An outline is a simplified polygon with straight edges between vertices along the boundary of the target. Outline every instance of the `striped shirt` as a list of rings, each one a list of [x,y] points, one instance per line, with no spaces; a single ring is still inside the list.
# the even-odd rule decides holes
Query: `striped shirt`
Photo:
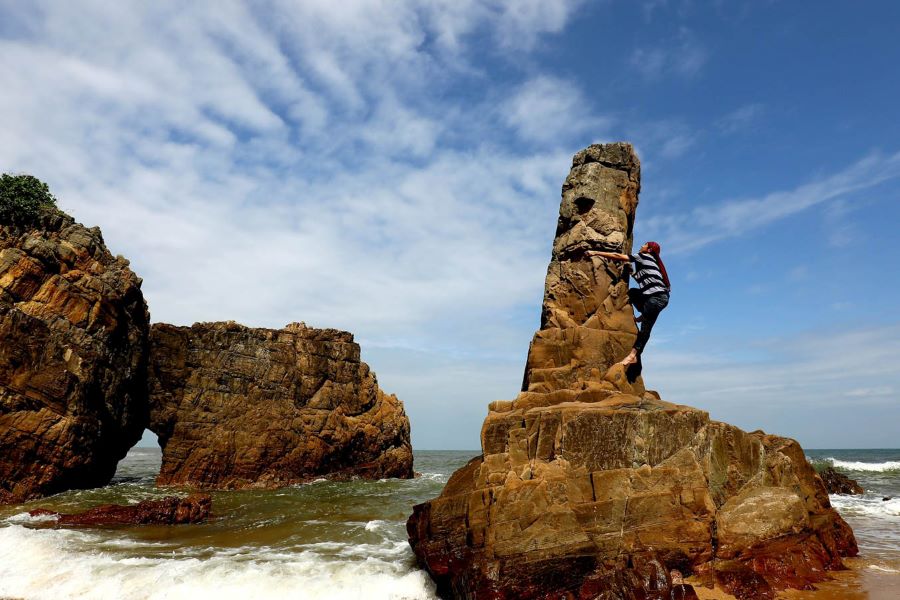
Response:
[[[657,261],[654,255],[646,252],[642,252],[635,255],[630,255],[630,260],[633,261],[635,269],[633,275],[640,287],[643,297],[649,297],[661,293],[669,293],[669,289],[666,285],[662,275]]]

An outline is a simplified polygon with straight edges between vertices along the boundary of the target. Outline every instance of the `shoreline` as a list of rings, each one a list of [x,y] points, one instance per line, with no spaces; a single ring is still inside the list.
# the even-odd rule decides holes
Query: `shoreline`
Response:
[[[307,597],[351,600],[364,591],[372,598],[435,598],[431,581],[424,571],[416,569],[406,540],[405,517],[409,503],[438,494],[452,473],[471,458],[472,451],[418,451],[415,467],[425,475],[413,480],[321,482],[275,490],[224,491],[215,493],[220,518],[206,524],[182,528],[160,527],[68,531],[30,527],[28,520],[6,520],[24,509],[46,504],[70,511],[108,502],[126,504],[157,495],[158,448],[138,448],[124,460],[113,485],[97,489],[66,492],[46,500],[0,510],[0,538],[0,600],[51,600],[55,598],[118,598],[144,600],[155,597],[192,598],[219,594],[224,589],[270,599],[287,598],[299,587],[309,591]],[[775,596],[782,600],[896,600],[900,582],[900,513],[881,501],[881,494],[900,495],[896,473],[855,472],[869,490],[865,497],[830,496],[832,502],[847,519],[860,541],[861,557],[843,559],[848,570],[830,572],[830,580],[816,585],[816,591],[782,591]],[[891,450],[887,456],[871,456],[871,451],[842,451],[835,458],[875,465],[900,459],[900,450]],[[700,577],[686,578],[702,600],[731,600],[734,596],[704,586]],[[246,570],[248,559],[258,566],[255,572]],[[98,550],[107,557],[98,561]]]
[[[874,559],[864,556],[843,559],[846,569],[839,571],[830,571],[828,579],[815,585],[815,590],[783,590],[776,593],[777,600],[896,600],[900,587],[900,571],[880,567]],[[717,586],[709,589],[696,577],[689,577],[684,581],[692,585],[700,600],[737,600],[735,596],[729,594]]]

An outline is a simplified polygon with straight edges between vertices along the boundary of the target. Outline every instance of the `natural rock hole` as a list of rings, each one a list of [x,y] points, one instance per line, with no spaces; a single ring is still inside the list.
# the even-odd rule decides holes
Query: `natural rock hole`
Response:
[[[575,199],[575,206],[578,214],[583,215],[590,211],[593,206],[594,206],[595,202],[594,200],[586,197],[580,197]]]
[[[152,470],[154,481],[159,473],[162,461],[162,454],[157,435],[149,429],[145,429],[140,440],[128,450],[128,456],[118,462],[112,483],[121,483],[138,480]]]

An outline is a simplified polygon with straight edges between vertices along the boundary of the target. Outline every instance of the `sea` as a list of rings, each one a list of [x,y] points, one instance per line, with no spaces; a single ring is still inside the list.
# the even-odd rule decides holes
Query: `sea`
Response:
[[[68,492],[22,505],[0,507],[0,599],[47,600],[82,599],[147,600],[312,599],[435,599],[435,587],[426,573],[418,568],[407,542],[405,523],[413,505],[437,496],[452,473],[478,452],[467,451],[418,451],[414,454],[417,479],[337,482],[322,480],[277,490],[213,492],[213,518],[201,525],[58,529],[46,518],[30,518],[27,511],[41,506],[60,512],[76,512],[104,503],[128,504],[172,494],[174,490],[154,486],[161,458],[157,448],[133,448],[121,463],[112,484],[103,488]],[[860,548],[861,557],[848,562],[852,568],[814,592],[797,592],[790,598],[900,600],[900,450],[809,450],[808,457],[818,467],[830,465],[857,480],[867,491],[862,497],[832,496],[832,502],[854,529]]]

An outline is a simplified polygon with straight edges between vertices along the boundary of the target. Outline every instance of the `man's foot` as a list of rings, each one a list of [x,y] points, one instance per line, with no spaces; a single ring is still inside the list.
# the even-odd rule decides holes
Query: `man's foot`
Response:
[[[643,319],[642,315],[638,315],[634,317],[635,323],[640,323]]]
[[[627,366],[633,364],[637,362],[637,352],[633,349],[623,360],[618,363],[622,365]]]

